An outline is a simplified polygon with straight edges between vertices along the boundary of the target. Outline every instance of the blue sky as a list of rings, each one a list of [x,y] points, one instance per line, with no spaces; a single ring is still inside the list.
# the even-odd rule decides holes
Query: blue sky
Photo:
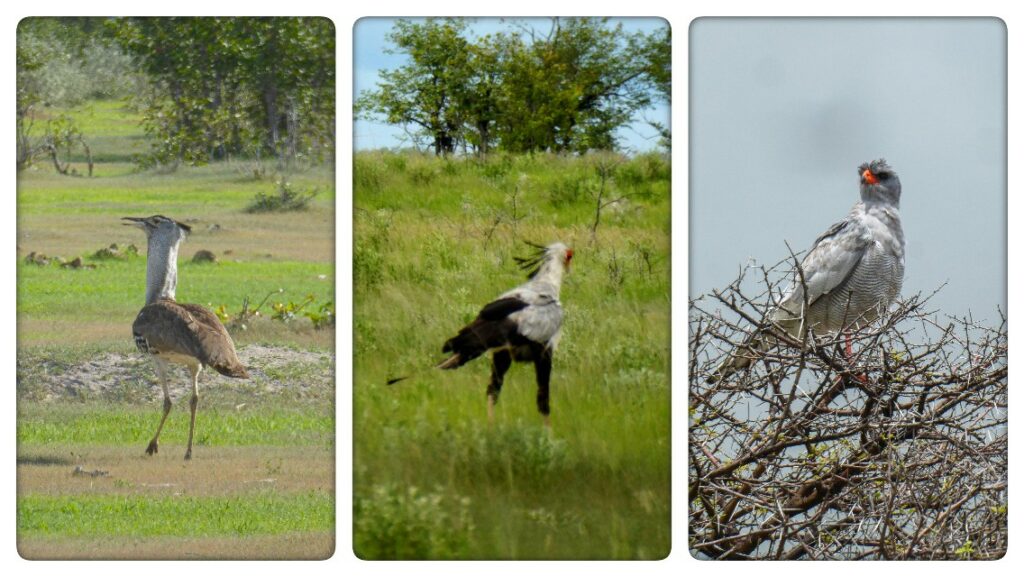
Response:
[[[383,51],[389,46],[386,37],[396,18],[364,18],[357,22],[354,29],[354,98],[364,90],[376,88],[379,71],[398,68],[407,62],[407,58],[400,54],[387,54]],[[634,122],[617,133],[621,145],[630,150],[640,152],[656,148],[658,140],[654,130],[647,125],[648,120],[670,126],[670,106],[666,103],[660,103],[650,108],[640,112]],[[398,147],[403,146],[404,131],[402,127],[356,119],[354,126],[355,150]],[[519,24],[531,25],[540,31],[550,27],[550,18],[519,18],[514,20],[495,18],[469,18],[468,34],[472,38],[507,29]],[[621,22],[625,31],[650,33],[668,26],[666,21],[655,18],[616,18],[610,20],[609,26]],[[423,19],[409,18],[414,21]]]

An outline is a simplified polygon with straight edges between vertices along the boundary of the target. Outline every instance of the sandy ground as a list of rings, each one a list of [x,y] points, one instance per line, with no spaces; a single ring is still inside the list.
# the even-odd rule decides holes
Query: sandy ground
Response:
[[[184,448],[171,444],[154,456],[145,456],[143,444],[136,447],[76,447],[73,451],[58,447],[27,447],[18,451],[18,493],[62,495],[67,494],[193,496],[224,495],[270,490],[283,493],[318,490],[334,491],[334,455],[331,447],[273,447],[269,446],[205,447],[189,462],[180,458]]]
[[[26,360],[19,358],[19,392],[35,401],[52,401],[73,398],[118,398],[128,391],[143,393],[150,398],[162,398],[162,393],[154,372],[152,362],[140,353],[125,354],[109,352],[99,354],[83,362],[69,363],[63,361],[34,358]],[[200,375],[200,388],[229,386],[255,388],[254,394],[274,394],[287,388],[290,392],[299,394],[313,390],[334,387],[334,362],[331,353],[258,345],[247,345],[238,350],[239,358],[248,368],[252,378],[247,381],[226,378],[207,368]],[[175,399],[190,391],[190,381],[185,367],[176,367],[171,377],[171,393]],[[288,378],[288,372],[301,372],[302,378]]]
[[[333,555],[335,547],[334,533],[326,532],[239,538],[226,537],[178,538],[173,537],[124,539],[18,539],[17,550],[23,558],[35,560],[60,559],[132,559],[145,560],[168,559],[214,559],[279,560],[294,559],[317,560],[327,559]]]

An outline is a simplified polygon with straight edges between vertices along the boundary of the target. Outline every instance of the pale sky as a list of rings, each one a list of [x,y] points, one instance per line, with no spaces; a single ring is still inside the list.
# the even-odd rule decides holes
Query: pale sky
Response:
[[[376,88],[378,78],[378,71],[382,69],[392,70],[405,64],[409,60],[402,54],[385,54],[383,50],[389,46],[386,37],[396,18],[362,18],[354,26],[354,98],[364,90]],[[660,102],[654,106],[640,113],[633,124],[620,130],[616,135],[623,145],[633,151],[645,151],[657,148],[658,138],[654,130],[647,125],[646,119],[669,125],[670,106],[666,103]],[[396,147],[403,146],[404,131],[401,127],[356,119],[354,126],[355,150]],[[469,18],[468,35],[470,39],[524,24],[545,32],[550,26],[550,18],[518,18],[513,20],[493,18]],[[625,31],[650,33],[668,26],[665,20],[654,18],[611,18],[609,27],[621,22]],[[423,18],[407,18],[412,21],[423,21]]]
[[[697,19],[690,29],[690,297],[726,286],[749,259],[772,265],[788,255],[785,240],[797,251],[805,250],[833,223],[842,219],[859,199],[857,169],[860,163],[884,156],[899,175],[902,183],[901,215],[907,242],[903,296],[949,284],[931,303],[947,313],[995,319],[997,305],[1006,311],[1006,157],[1006,28],[997,19],[769,19]]]

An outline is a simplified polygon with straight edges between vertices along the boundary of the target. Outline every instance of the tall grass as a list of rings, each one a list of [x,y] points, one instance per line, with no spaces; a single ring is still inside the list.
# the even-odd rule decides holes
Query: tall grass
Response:
[[[374,152],[355,155],[356,240],[355,245],[355,539],[357,554],[373,558],[660,558],[669,549],[669,165],[658,155],[618,159],[611,198],[626,196],[622,208],[607,213],[593,238],[590,229],[598,184],[594,159],[543,155],[444,160],[418,155]],[[490,368],[486,357],[453,372],[424,370],[441,359],[440,344],[475,316],[484,303],[524,280],[511,258],[523,251],[522,239],[544,243],[561,240],[574,246],[577,255],[561,292],[566,318],[552,379],[552,435],[543,430],[534,403],[535,387],[532,367],[515,365],[509,373],[493,427],[487,424],[485,390]],[[449,520],[469,516],[455,536],[424,520],[423,506]],[[400,537],[409,547],[386,547],[385,538],[407,525],[418,526],[417,534]],[[412,373],[414,378],[388,388],[388,377]],[[412,487],[431,498],[424,501],[405,493]]]

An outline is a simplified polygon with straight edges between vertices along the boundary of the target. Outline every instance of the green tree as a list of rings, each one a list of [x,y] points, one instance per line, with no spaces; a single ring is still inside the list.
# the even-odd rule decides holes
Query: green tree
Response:
[[[378,90],[364,92],[357,103],[357,113],[364,117],[383,116],[388,123],[412,126],[428,139],[436,155],[452,153],[462,135],[467,113],[462,106],[471,101],[469,83],[471,52],[470,45],[464,36],[466,25],[464,20],[428,18],[423,24],[404,20],[397,21],[388,38],[396,47],[387,49],[388,53],[406,53],[410,59],[409,63],[394,70],[382,72]]]
[[[158,90],[144,101],[145,126],[155,142],[148,162],[177,164],[181,162],[200,163],[233,155],[260,155],[268,153],[287,163],[301,155],[322,156],[333,153],[334,49],[334,24],[323,18],[132,18],[111,20],[107,27],[125,50],[134,56],[139,67],[152,79]]]
[[[521,27],[471,41],[466,38],[466,20],[428,19],[420,23],[398,20],[388,37],[394,46],[388,52],[408,55],[410,62],[394,70],[381,71],[378,87],[361,93],[355,111],[362,118],[383,118],[387,123],[415,128],[417,136],[426,136],[437,155],[452,152],[461,142],[484,155],[496,145],[510,152],[554,151],[559,152],[615,148],[614,131],[632,120],[634,114],[651,103],[653,94],[669,81],[668,62],[660,59],[669,54],[666,35],[625,34],[621,25],[609,26],[607,19],[553,19],[548,34]]]
[[[615,148],[614,131],[630,121],[634,113],[651,103],[650,87],[638,49],[644,35],[627,35],[620,24],[609,28],[607,19],[576,18],[572,19],[554,19],[550,30],[544,38],[532,31],[529,44],[520,38],[510,44],[512,52],[510,71],[506,79],[506,103],[499,132],[504,148],[515,151],[551,150],[557,152]]]

